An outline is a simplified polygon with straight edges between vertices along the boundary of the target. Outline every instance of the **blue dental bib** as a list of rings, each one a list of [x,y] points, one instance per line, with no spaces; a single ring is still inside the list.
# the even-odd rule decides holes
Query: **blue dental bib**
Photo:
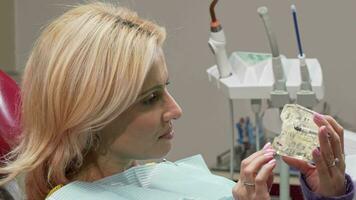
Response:
[[[124,172],[93,182],[84,182],[76,181],[66,185],[55,192],[46,199],[50,200],[75,200],[79,199],[88,200],[120,200],[233,200],[232,193],[232,189],[235,184],[235,182],[220,176],[213,175],[209,170],[201,155],[197,155],[174,162],[166,161],[162,163],[138,166],[129,169]]]

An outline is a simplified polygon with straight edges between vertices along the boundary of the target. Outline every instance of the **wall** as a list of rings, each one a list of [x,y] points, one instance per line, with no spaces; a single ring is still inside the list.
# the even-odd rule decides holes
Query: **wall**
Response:
[[[15,30],[14,25],[14,4],[13,0],[1,0],[0,3],[0,23],[1,27],[0,36],[0,69],[5,70],[3,71],[9,72],[13,71],[13,70],[15,66],[15,55],[14,34]]]
[[[296,3],[298,11],[301,34],[304,49],[308,57],[315,57],[319,59],[323,69],[326,91],[325,100],[331,104],[332,112],[337,114],[348,122],[356,125],[356,95],[354,91],[356,68],[355,44],[356,26],[354,25],[356,1],[349,0],[339,1],[328,0],[298,1],[272,0],[267,1],[257,0],[223,0],[217,5],[217,14],[223,24],[228,42],[228,53],[236,50],[245,51],[269,52],[268,42],[263,25],[256,11],[259,6],[266,5],[269,9],[273,27],[277,37],[281,52],[288,57],[296,57],[297,50],[289,8],[291,3]],[[137,11],[141,16],[149,18],[166,27],[168,34],[165,50],[171,82],[170,90],[184,111],[182,118],[175,123],[176,135],[174,142],[174,148],[167,157],[173,160],[199,153],[203,154],[208,164],[213,165],[218,154],[229,148],[230,142],[230,124],[228,102],[214,86],[209,83],[205,70],[214,64],[214,59],[208,47],[207,42],[209,35],[209,20],[208,9],[210,1],[206,0],[121,0],[122,5],[127,6]],[[23,68],[30,49],[42,26],[51,19],[63,12],[64,6],[79,1],[59,0],[15,0],[16,20],[16,59],[17,67]],[[249,111],[246,102],[236,102],[237,116],[242,115]]]

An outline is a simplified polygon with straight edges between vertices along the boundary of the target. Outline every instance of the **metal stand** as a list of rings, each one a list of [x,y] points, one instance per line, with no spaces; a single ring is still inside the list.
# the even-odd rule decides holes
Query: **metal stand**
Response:
[[[290,198],[290,186],[289,181],[290,177],[289,172],[289,166],[280,158],[280,193],[280,200],[289,200]]]
[[[231,118],[232,132],[232,138],[230,152],[230,172],[231,180],[233,180],[234,171],[235,155],[234,157],[235,152],[235,148],[234,150],[235,144],[235,126],[234,115],[233,100],[231,99],[229,99],[229,105]]]
[[[282,160],[281,156],[279,160],[280,166],[280,173],[279,171],[280,179],[280,184],[279,182],[280,189],[279,187],[280,193],[280,200],[289,200],[290,198],[290,186],[289,179],[290,181],[289,166]],[[280,107],[279,112],[280,115],[282,111],[282,107]]]
[[[256,151],[259,151],[260,149],[260,128],[262,127],[259,127],[260,121],[261,120],[259,116],[259,113],[255,113],[255,122],[256,126],[255,130],[256,136]]]

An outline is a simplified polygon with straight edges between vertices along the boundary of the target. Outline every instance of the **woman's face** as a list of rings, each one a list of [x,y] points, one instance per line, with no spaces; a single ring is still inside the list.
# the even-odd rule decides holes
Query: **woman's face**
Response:
[[[174,131],[172,125],[172,121],[179,118],[182,114],[182,110],[169,93],[166,87],[168,83],[168,75],[163,53],[155,59],[155,61],[147,76],[137,102],[112,122],[104,128],[101,134],[102,138],[102,144],[106,144],[106,152],[110,157],[114,157],[118,159],[132,159],[136,160],[160,158],[167,154],[171,148],[174,135]]]

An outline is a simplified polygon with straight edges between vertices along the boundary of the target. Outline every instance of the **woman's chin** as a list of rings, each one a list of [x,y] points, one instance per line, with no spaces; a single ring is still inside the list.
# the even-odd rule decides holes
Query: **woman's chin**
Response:
[[[171,149],[172,145],[171,143],[170,143],[166,145],[161,147],[161,148],[152,155],[151,154],[152,158],[150,159],[159,159],[164,157],[168,154]]]

